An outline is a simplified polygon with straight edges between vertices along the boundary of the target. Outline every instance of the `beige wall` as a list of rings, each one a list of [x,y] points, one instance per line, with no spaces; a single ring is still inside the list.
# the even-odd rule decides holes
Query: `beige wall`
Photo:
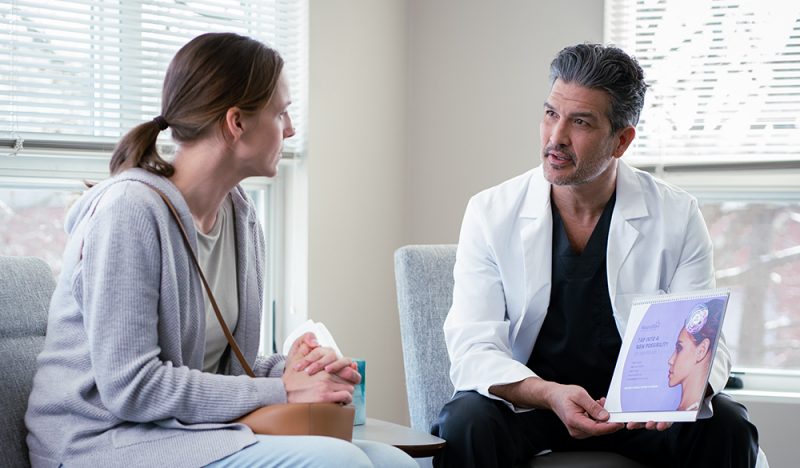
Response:
[[[539,138],[538,125],[547,92],[549,61],[564,46],[583,41],[603,41],[603,2],[596,0],[549,2],[521,0],[486,1],[476,0],[411,0],[410,4],[409,45],[408,153],[406,163],[405,194],[408,241],[414,243],[456,243],[463,211],[469,196],[538,165]]]
[[[308,318],[325,322],[345,354],[367,359],[367,415],[402,422],[407,421],[401,349],[395,296],[392,253],[403,241],[404,220],[401,216],[405,186],[402,175],[406,150],[405,112],[406,100],[406,7],[404,1],[384,0],[310,0],[310,110],[308,163]]]

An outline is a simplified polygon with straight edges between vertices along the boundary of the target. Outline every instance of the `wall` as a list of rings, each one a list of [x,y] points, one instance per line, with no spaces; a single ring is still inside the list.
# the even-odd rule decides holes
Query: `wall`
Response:
[[[469,197],[479,191],[525,171],[539,164],[539,124],[543,103],[549,90],[548,75],[550,59],[564,46],[585,41],[603,41],[603,2],[595,0],[555,2],[535,2],[524,0],[505,0],[501,2],[446,0],[411,0],[409,11],[409,39],[408,148],[405,179],[405,198],[408,222],[406,232],[409,243],[456,243],[463,212]]]
[[[308,190],[308,316],[327,325],[346,355],[367,359],[367,415],[402,422],[408,421],[393,274],[393,251],[403,243],[403,174],[406,149],[405,110],[406,102],[406,5],[404,1],[384,0],[310,0],[310,95],[309,148],[307,162]]]

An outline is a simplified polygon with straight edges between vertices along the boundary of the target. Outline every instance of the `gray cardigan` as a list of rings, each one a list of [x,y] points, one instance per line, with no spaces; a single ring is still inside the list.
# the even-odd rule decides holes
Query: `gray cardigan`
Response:
[[[101,183],[86,192],[67,215],[66,228],[70,236],[64,255],[63,269],[50,306],[45,347],[40,356],[25,421],[29,432],[27,439],[32,466],[200,466],[224,457],[256,441],[247,426],[225,423],[259,407],[287,401],[281,378],[285,357],[278,355],[257,359],[264,276],[264,240],[251,202],[240,186],[231,191],[235,216],[240,315],[234,336],[259,379],[248,378],[232,354],[218,374],[202,373],[205,337],[204,291],[176,223],[161,198],[147,185],[157,187],[172,200],[196,250],[196,233],[189,209],[177,188],[168,179],[135,168]]]

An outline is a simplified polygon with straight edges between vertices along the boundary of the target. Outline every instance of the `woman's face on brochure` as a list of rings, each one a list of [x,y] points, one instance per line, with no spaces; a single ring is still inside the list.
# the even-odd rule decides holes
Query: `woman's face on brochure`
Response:
[[[696,370],[698,362],[696,358],[698,345],[694,341],[685,328],[682,327],[675,344],[675,349],[668,362],[669,366],[668,381],[669,386],[673,387],[684,382],[684,380]]]

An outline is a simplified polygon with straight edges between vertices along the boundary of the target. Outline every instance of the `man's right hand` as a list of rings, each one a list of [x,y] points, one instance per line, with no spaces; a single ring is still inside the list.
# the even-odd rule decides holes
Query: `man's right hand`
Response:
[[[582,387],[574,385],[564,385],[534,377],[531,377],[515,383],[491,386],[489,391],[520,408],[531,408],[550,409],[556,414],[565,426],[572,437],[580,439],[616,432],[625,426],[620,423],[608,423],[609,414],[600,403],[594,400]]]
[[[562,421],[573,438],[580,439],[613,433],[623,428],[625,424],[608,422],[609,414],[600,403],[596,401],[580,386],[554,384],[547,398],[550,408]]]
[[[322,370],[311,375],[305,369],[295,370],[295,365],[303,360],[310,352],[318,347],[313,334],[307,333],[297,339],[293,344],[288,354],[282,378],[287,395],[287,402],[292,403],[309,403],[322,402],[351,403],[354,390],[353,385],[337,375]]]

